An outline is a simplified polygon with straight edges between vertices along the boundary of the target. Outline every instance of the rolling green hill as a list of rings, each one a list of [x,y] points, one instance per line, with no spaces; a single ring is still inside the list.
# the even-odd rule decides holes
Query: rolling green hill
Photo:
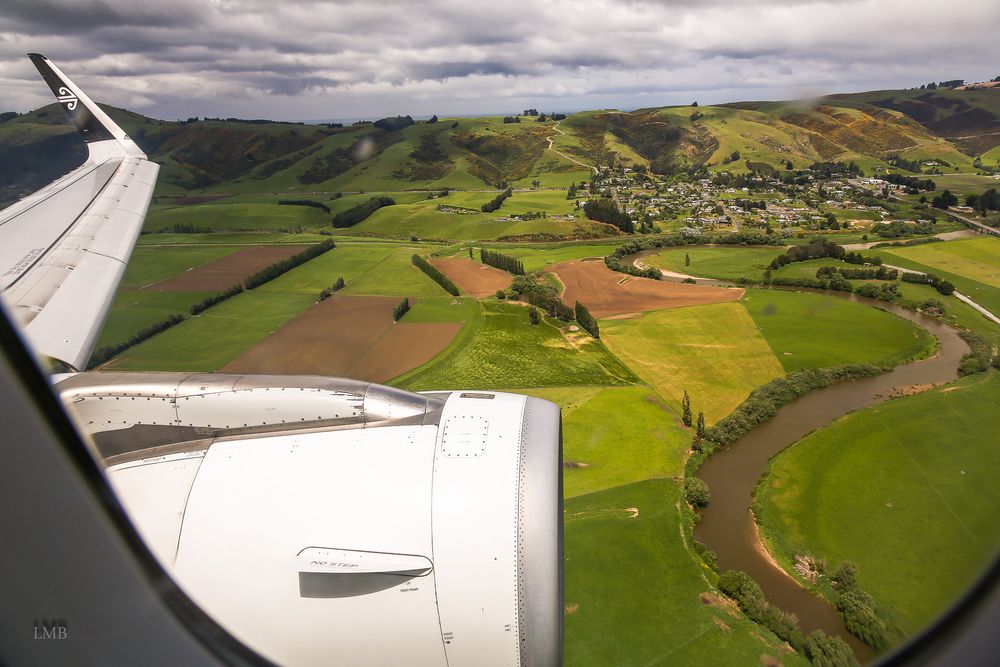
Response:
[[[985,90],[902,90],[833,95],[811,102],[743,102],[714,106],[688,106],[642,109],[631,112],[599,111],[574,113],[558,123],[527,117],[508,123],[502,117],[450,118],[386,129],[369,122],[346,127],[232,119],[157,120],[114,107],[103,107],[162,168],[157,195],[181,195],[186,193],[337,192],[425,190],[492,190],[507,184],[561,188],[589,178],[592,166],[617,162],[667,174],[706,167],[711,171],[748,171],[750,163],[764,163],[780,170],[789,162],[798,169],[819,161],[855,161],[866,171],[888,167],[894,157],[928,164],[943,173],[973,173],[976,157],[991,168],[996,162],[1000,136],[1000,88]],[[7,167],[0,178],[0,205],[16,200],[81,162],[86,155],[61,111],[53,104],[0,123],[0,161]]]

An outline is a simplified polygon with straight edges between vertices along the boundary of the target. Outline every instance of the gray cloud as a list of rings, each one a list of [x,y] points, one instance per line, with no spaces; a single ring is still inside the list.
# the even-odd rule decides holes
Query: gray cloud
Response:
[[[559,0],[489,3],[448,0],[413,3],[404,1],[258,0],[175,0],[157,4],[133,0],[7,0],[0,32],[0,110],[25,110],[49,101],[24,52],[44,52],[99,99],[161,117],[252,115],[288,119],[372,116],[389,113],[503,113],[533,105],[562,110],[612,106],[620,108],[689,102],[695,94],[702,103],[912,85],[935,79],[996,77],[1000,53],[994,27],[1000,24],[1000,4],[992,0],[952,0],[945,11],[937,0]]]

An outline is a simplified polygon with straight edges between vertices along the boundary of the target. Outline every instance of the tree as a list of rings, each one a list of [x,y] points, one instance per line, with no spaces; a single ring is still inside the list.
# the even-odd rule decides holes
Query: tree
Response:
[[[438,122],[438,118],[436,114],[432,115],[430,119],[428,119],[427,123],[429,124],[433,124]]]
[[[682,403],[682,422],[687,427],[692,427],[692,415],[690,398],[688,393],[685,389],[683,396]]]
[[[838,591],[842,592],[856,587],[856,578],[858,570],[858,566],[854,563],[850,561],[843,561],[837,568],[831,576],[831,579]]]
[[[345,281],[342,276],[338,278],[333,287],[333,291],[338,291],[345,287]]]
[[[575,318],[579,325],[591,335],[595,340],[600,338],[598,322],[584,305],[577,301],[575,304]]]
[[[495,295],[498,300],[502,300],[506,299],[506,294],[502,289],[498,289],[495,294]]]
[[[697,428],[696,433],[698,438],[704,438],[705,434],[705,424],[704,413],[701,411],[699,411],[697,419]]]
[[[531,325],[536,325],[540,324],[541,320],[540,314],[536,308],[532,307],[529,312],[529,320]]]
[[[839,637],[826,635],[822,630],[816,630],[809,634],[806,644],[806,655],[815,667],[854,667],[857,663],[849,646]]]
[[[707,483],[700,479],[695,477],[688,477],[685,481],[684,485],[685,497],[688,503],[695,507],[705,508],[710,503],[710,491]]]
[[[945,209],[958,204],[958,198],[946,188],[942,193],[942,194],[934,197],[932,201],[932,207],[940,209]]]
[[[791,160],[787,160],[785,164],[785,169],[790,171],[794,169],[794,166]]]
[[[470,259],[474,259],[473,248],[471,245],[468,248],[468,254]]]
[[[685,256],[685,267],[690,266],[690,257],[688,253],[686,253]]]
[[[935,287],[939,293],[946,296],[952,294],[955,290],[955,286],[950,282],[946,280],[940,280],[935,286]]]
[[[393,315],[394,321],[398,321],[410,310],[411,306],[408,298],[404,297],[400,303],[394,308]]]

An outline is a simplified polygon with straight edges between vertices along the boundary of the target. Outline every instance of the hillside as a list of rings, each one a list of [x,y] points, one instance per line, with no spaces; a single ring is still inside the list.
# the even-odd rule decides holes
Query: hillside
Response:
[[[713,106],[692,106],[575,113],[558,124],[528,116],[509,123],[500,117],[444,119],[382,128],[366,122],[347,127],[256,121],[216,120],[162,121],[112,107],[104,107],[162,168],[157,194],[208,193],[398,191],[402,190],[493,189],[503,185],[561,187],[590,178],[590,166],[616,162],[666,175],[701,169],[744,172],[763,163],[780,170],[788,164],[799,169],[820,161],[855,161],[866,171],[891,168],[890,160],[897,157],[943,173],[969,173],[981,166],[994,168],[1000,143],[1000,89],[879,91],[828,96],[810,104],[791,102],[744,102]],[[0,124],[0,205],[12,202],[83,161],[84,151],[57,105],[52,104]]]

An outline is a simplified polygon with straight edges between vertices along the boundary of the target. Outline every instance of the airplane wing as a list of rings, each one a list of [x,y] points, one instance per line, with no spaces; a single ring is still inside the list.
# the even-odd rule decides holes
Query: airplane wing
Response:
[[[57,360],[75,370],[83,370],[92,352],[138,236],[152,196],[158,170],[125,132],[45,56],[29,53],[30,58],[87,143],[89,155],[85,164],[30,196],[0,212],[0,291],[34,350],[41,355]]]

